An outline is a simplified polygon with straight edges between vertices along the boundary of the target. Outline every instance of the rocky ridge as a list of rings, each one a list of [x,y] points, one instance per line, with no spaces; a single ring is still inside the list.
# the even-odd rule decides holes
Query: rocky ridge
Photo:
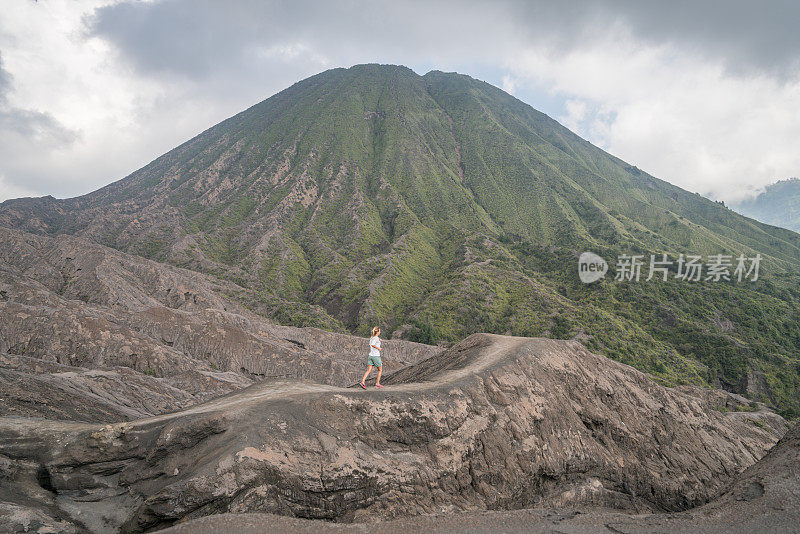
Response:
[[[363,371],[368,340],[316,329],[279,326],[252,312],[229,296],[247,291],[229,282],[221,282],[200,274],[136,257],[78,238],[37,236],[0,227],[0,360],[0,414],[108,422],[145,417],[185,407],[269,378],[300,379],[343,386],[354,383]],[[387,370],[397,369],[439,352],[438,348],[399,340],[387,342]]]
[[[575,534],[605,534],[612,532],[647,534],[661,534],[665,532],[690,532],[694,534],[750,534],[754,532],[769,532],[780,533],[797,532],[800,521],[800,426],[794,426],[765,457],[736,477],[721,496],[706,505],[683,512],[666,514],[636,514],[594,509],[556,509],[544,508],[507,511],[489,511],[426,515],[383,522],[379,527],[381,533],[402,534],[412,532],[451,533],[455,534],[493,532],[501,531],[508,534],[567,532]],[[264,514],[251,513],[208,516],[179,524],[163,532],[170,534],[202,534],[228,531],[249,534],[271,531],[289,531],[299,534],[365,533],[371,531],[371,525],[343,525]]]
[[[182,411],[130,422],[103,425],[0,418],[0,447],[6,491],[2,497],[5,520],[39,517],[38,521],[67,530],[140,532],[164,527],[178,521],[227,512],[268,512],[287,516],[355,522],[431,513],[564,506],[600,506],[640,512],[681,511],[706,503],[724,489],[738,473],[757,462],[785,431],[785,421],[768,411],[723,413],[702,398],[660,386],[640,371],[589,352],[576,342],[476,334],[436,357],[393,375],[384,390],[343,389],[335,386],[271,380]]]

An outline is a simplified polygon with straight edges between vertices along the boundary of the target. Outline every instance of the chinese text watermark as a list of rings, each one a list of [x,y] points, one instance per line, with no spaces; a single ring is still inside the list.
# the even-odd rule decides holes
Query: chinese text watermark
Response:
[[[614,281],[649,281],[655,278],[666,281],[670,278],[688,281],[740,281],[747,280],[754,282],[758,280],[761,257],[760,253],[751,258],[741,254],[736,257],[732,255],[718,254],[706,256],[705,261],[701,255],[681,255],[675,260],[669,258],[667,254],[655,255],[631,255],[623,254],[617,257]],[[583,283],[591,283],[604,277],[608,269],[608,264],[602,257],[590,252],[583,252],[579,258],[579,277]]]

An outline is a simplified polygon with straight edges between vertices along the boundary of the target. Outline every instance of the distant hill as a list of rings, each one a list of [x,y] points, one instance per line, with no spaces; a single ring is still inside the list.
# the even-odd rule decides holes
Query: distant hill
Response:
[[[324,72],[302,81],[206,131],[125,178],[88,195],[70,199],[20,199],[0,203],[0,225],[48,235],[73,234],[123,251],[199,272],[245,289],[241,302],[251,310],[283,323],[365,335],[373,324],[382,324],[385,335],[425,342],[456,341],[476,332],[580,339],[591,349],[652,373],[666,383],[712,384],[762,400],[790,417],[800,412],[800,234],[747,219],[723,206],[658,179],[592,145],[547,116],[493,86],[464,75],[434,71],[422,76],[400,66],[361,65]],[[613,282],[614,260],[620,254],[762,254],[761,279],[757,282]],[[582,251],[593,251],[611,262],[613,271],[602,281],[586,286],[577,279],[577,259]]]
[[[753,199],[732,206],[736,211],[765,223],[790,229],[796,231],[800,231],[800,178],[792,178],[779,181],[766,187],[765,191]]]

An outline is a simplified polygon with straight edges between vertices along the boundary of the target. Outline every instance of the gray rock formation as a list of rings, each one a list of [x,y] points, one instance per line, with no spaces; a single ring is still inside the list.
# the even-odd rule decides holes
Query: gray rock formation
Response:
[[[666,532],[683,532],[695,534],[751,534],[755,532],[783,534],[800,531],[800,426],[795,426],[765,457],[739,475],[721,497],[704,506],[680,513],[660,514],[630,514],[594,509],[553,509],[543,508],[508,511],[465,512],[449,514],[431,514],[383,522],[375,529],[387,534],[406,534],[410,532],[450,534],[498,532],[511,533],[540,533],[569,532],[575,534],[607,534],[611,532],[650,534],[662,534]],[[236,532],[240,534],[255,534],[265,532],[292,532],[298,534],[364,533],[371,530],[364,525],[345,525],[266,514],[221,514],[188,521],[166,530],[164,534],[208,534],[222,532]]]
[[[108,422],[137,418],[179,409],[269,378],[300,379],[345,386],[359,379],[364,369],[368,340],[319,330],[277,326],[245,308],[232,297],[247,290],[199,274],[133,256],[69,236],[50,238],[0,228],[0,359],[0,414],[49,417],[83,421]],[[402,341],[386,341],[386,370],[397,369],[439,352],[439,348]]]
[[[0,464],[4,481],[0,499],[6,525],[48,525],[65,531],[136,532],[164,527],[178,521],[227,512],[267,512],[287,516],[344,521],[364,521],[430,513],[562,506],[602,506],[638,512],[682,511],[707,502],[726,488],[736,474],[758,461],[786,430],[784,420],[769,412],[722,413],[703,398],[660,386],[642,372],[588,352],[580,343],[477,334],[439,355],[386,378],[387,389],[366,391],[292,381],[268,381],[181,411],[140,420],[106,425],[0,417]]]
[[[0,411],[6,415],[80,421],[109,422],[141,418],[182,408],[250,385],[252,381],[238,374],[206,371],[184,371],[165,378],[158,378],[140,373],[125,367],[86,369],[23,356],[0,354]]]

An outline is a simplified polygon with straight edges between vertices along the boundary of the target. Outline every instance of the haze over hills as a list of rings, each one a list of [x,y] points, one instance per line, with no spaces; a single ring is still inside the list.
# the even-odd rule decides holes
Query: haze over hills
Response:
[[[18,199],[0,204],[0,225],[46,235],[70,234],[137,255],[193,270],[241,288],[232,292],[244,307],[287,324],[363,334],[375,323],[383,325],[385,334],[424,341],[456,341],[476,331],[582,339],[590,349],[646,370],[667,383],[713,384],[764,401],[789,416],[800,414],[800,305],[800,234],[763,224],[653,177],[586,142],[550,118],[493,86],[462,75],[435,71],[421,77],[403,66],[361,65],[347,69],[333,69],[307,79],[217,125],[116,183],[74,199]],[[759,282],[615,282],[609,278],[587,287],[576,278],[577,254],[591,249],[613,263],[619,253],[763,255]]]
[[[745,215],[766,223],[800,232],[800,178],[792,178],[787,180],[781,180],[770,185],[761,193],[753,199],[733,205],[733,209]]]

